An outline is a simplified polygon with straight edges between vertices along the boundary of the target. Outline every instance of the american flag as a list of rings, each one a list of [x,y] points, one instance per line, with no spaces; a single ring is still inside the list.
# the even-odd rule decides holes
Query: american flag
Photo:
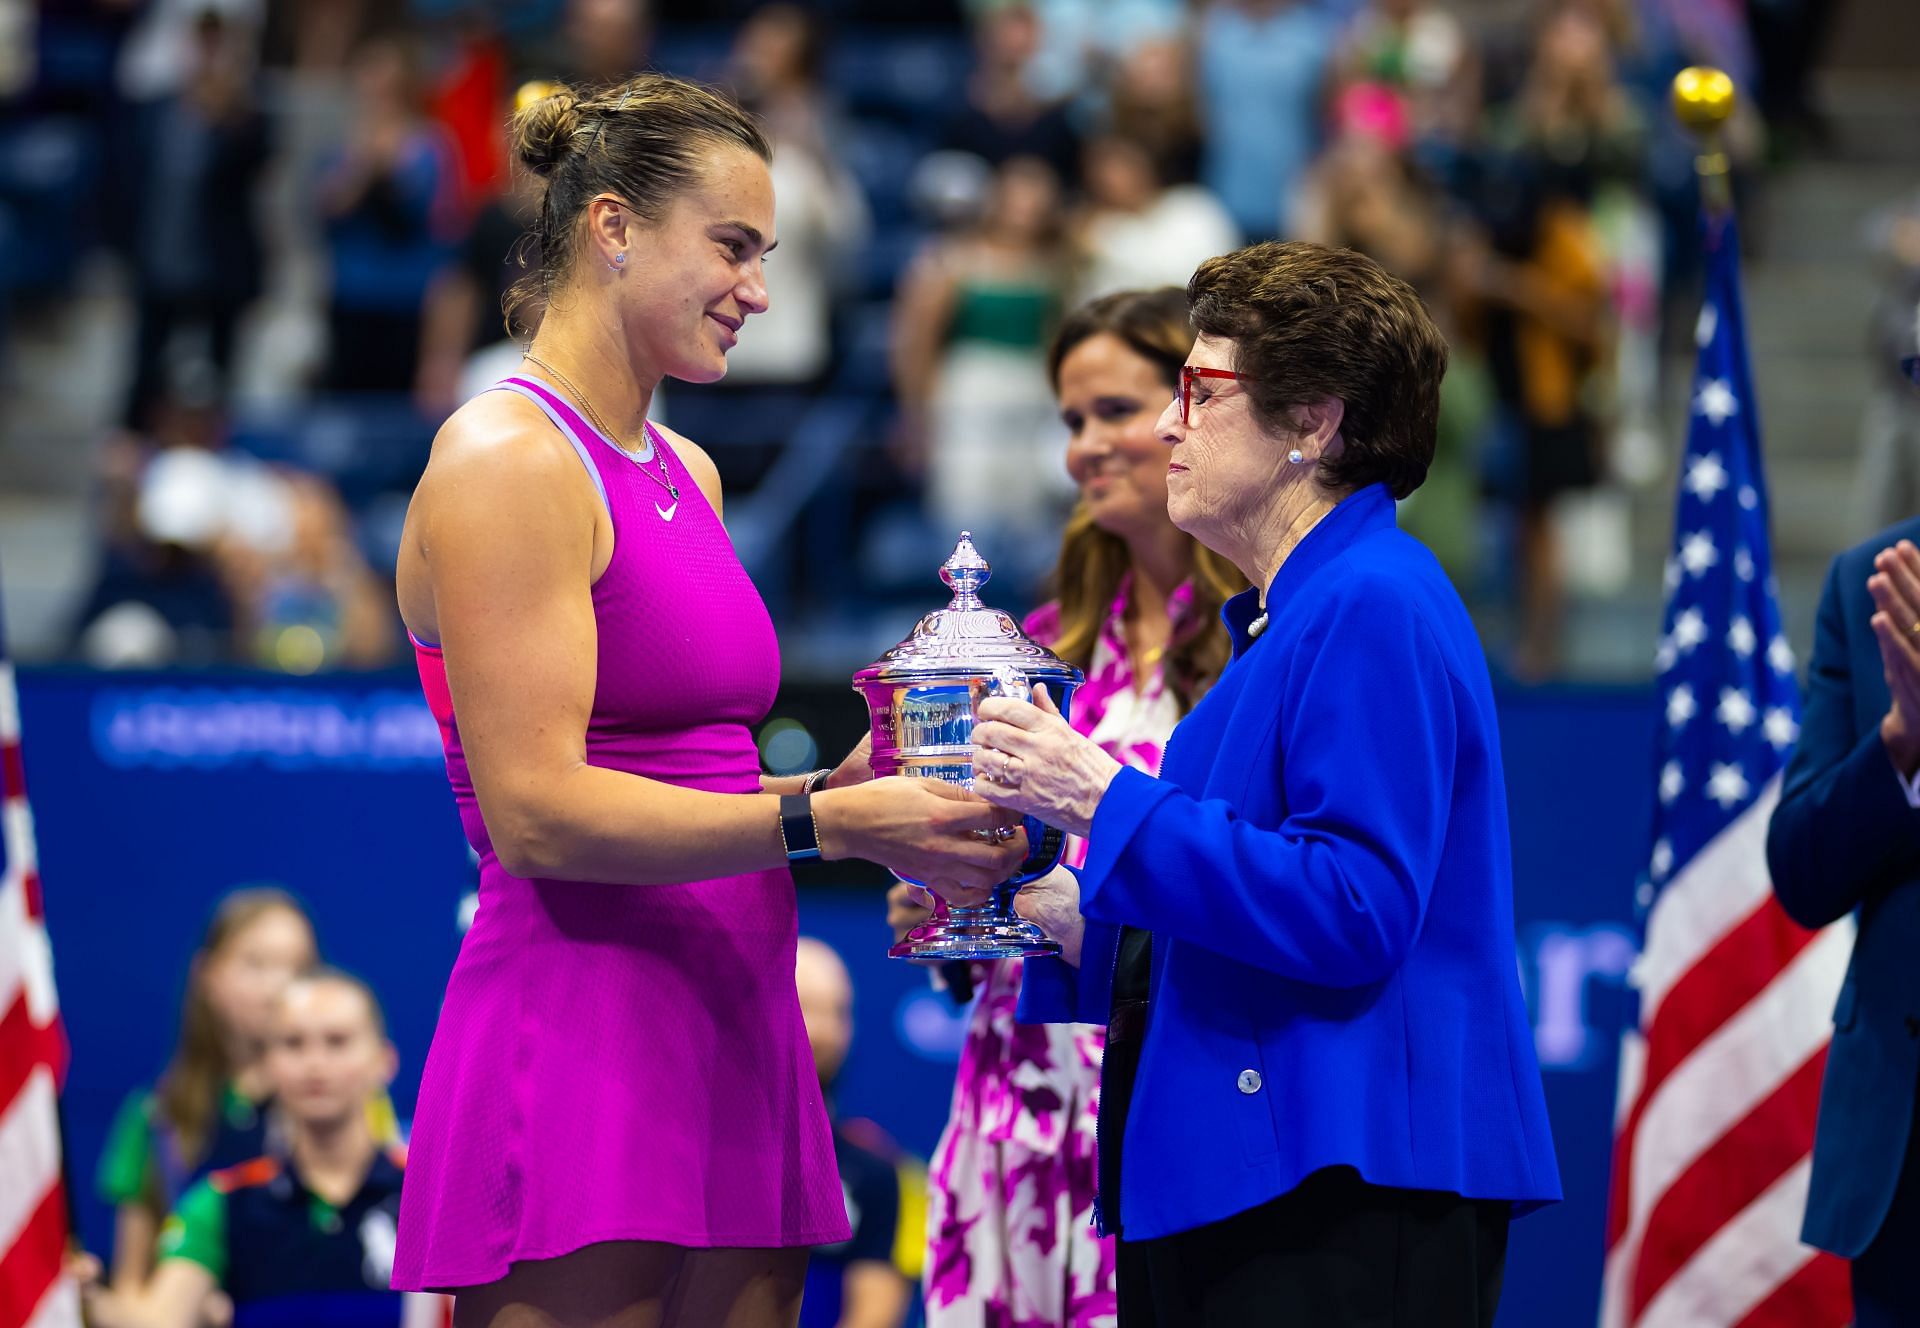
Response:
[[[1604,1328],[1821,1328],[1851,1319],[1846,1265],[1799,1243],[1830,1013],[1853,943],[1850,922],[1811,934],[1791,922],[1773,899],[1764,853],[1766,829],[1799,727],[1793,653],[1783,633],[1768,544],[1768,508],[1739,292],[1737,236],[1729,215],[1707,222],[1708,271],[1672,555],[1666,564],[1664,632],[1656,660],[1661,708],[1652,853],[1638,896],[1645,941],[1634,975],[1640,1017],[1623,1041],[1601,1322]]]
[[[76,1287],[61,1273],[70,1232],[63,1181],[57,1099],[66,1064],[66,1044],[57,1007],[30,812],[27,801],[15,680],[0,631],[0,818],[4,823],[0,869],[0,1328],[77,1328],[81,1321]]]

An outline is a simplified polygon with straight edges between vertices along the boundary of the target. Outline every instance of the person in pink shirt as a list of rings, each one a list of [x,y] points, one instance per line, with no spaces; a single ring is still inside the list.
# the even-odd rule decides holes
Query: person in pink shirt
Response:
[[[1166,514],[1166,449],[1153,430],[1194,340],[1183,290],[1168,288],[1105,295],[1067,316],[1050,347],[1049,372],[1069,438],[1065,464],[1081,495],[1065,532],[1054,578],[1056,597],[1026,619],[1026,632],[1087,672],[1073,705],[1072,725],[1126,764],[1157,774],[1163,746],[1176,723],[1227,663],[1230,645],[1218,615],[1222,602],[1245,586],[1237,570],[1174,527]],[[1113,1241],[1096,1236],[1090,1221],[1095,1191],[1095,1124],[1103,1027],[1014,1022],[1023,965],[1012,958],[975,966],[977,997],[963,1048],[950,1117],[931,1167],[925,1297],[928,1328],[975,1328],[984,1322],[1099,1328],[1116,1320]],[[924,916],[910,886],[897,886],[890,896],[890,920],[903,930]],[[1083,862],[1087,844],[1075,838],[1067,847],[1068,864]]]

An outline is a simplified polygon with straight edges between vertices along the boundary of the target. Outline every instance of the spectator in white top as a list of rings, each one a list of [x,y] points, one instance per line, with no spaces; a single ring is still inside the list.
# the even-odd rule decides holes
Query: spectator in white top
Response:
[[[1084,155],[1084,181],[1088,202],[1076,233],[1084,266],[1073,301],[1077,304],[1115,291],[1183,284],[1201,261],[1240,247],[1240,233],[1223,205],[1210,192],[1196,185],[1165,185],[1159,164],[1147,145],[1125,136],[1110,133],[1090,141]]]

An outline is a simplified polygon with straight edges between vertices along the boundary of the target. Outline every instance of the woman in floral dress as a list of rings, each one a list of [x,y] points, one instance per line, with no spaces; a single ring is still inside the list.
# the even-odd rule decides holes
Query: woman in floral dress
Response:
[[[1171,288],[1105,296],[1068,315],[1051,346],[1048,368],[1069,437],[1066,463],[1081,495],[1064,537],[1055,579],[1058,597],[1029,616],[1027,632],[1088,673],[1073,703],[1072,725],[1124,762],[1157,774],[1163,745],[1178,720],[1225,666],[1230,651],[1218,607],[1245,584],[1234,569],[1173,526],[1166,514],[1166,449],[1153,430],[1193,342],[1183,291]],[[1105,1328],[1116,1320],[1113,1241],[1098,1237],[1091,1224],[1096,1179],[1095,1120],[1104,1028],[1015,1023],[1022,961],[1009,959],[974,965],[975,1003],[948,1121],[931,1169],[925,1297],[928,1328]],[[892,921],[903,929],[925,917],[902,885],[890,897]],[[1075,838],[1067,846],[1066,862],[1082,863],[1087,844]],[[1083,963],[1111,963],[1113,957],[1087,955]]]

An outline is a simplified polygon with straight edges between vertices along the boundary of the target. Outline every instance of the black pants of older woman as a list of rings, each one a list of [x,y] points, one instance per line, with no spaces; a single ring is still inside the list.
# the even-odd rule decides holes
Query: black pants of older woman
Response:
[[[1117,1243],[1119,1328],[1251,1328],[1256,1325],[1284,1325],[1288,1328],[1491,1328],[1504,1272],[1510,1205],[1433,1192],[1394,1189],[1367,1184],[1349,1167],[1317,1171],[1289,1194],[1219,1222],[1163,1238]]]

